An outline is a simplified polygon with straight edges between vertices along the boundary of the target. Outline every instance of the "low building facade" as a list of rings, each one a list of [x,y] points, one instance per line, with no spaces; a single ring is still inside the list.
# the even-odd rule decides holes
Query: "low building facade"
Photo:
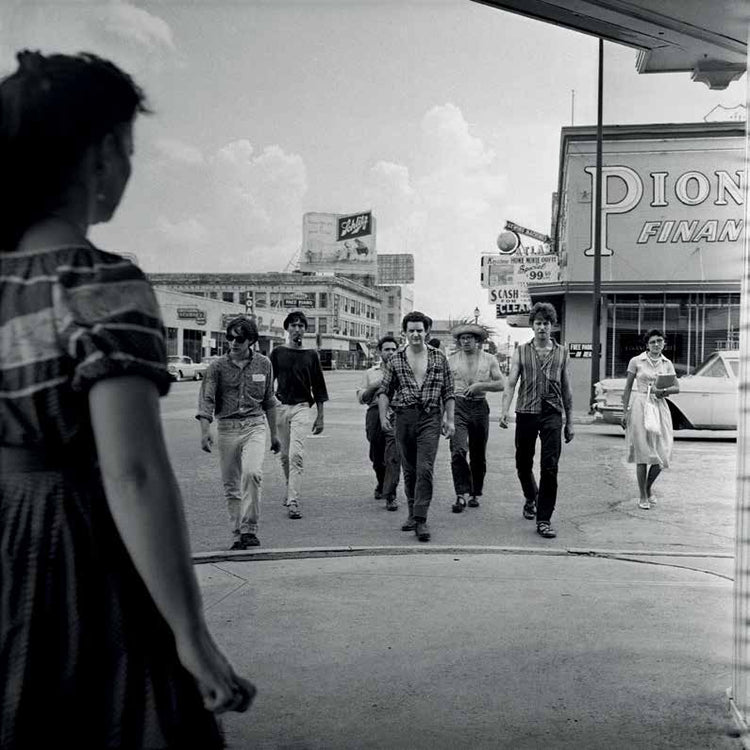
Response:
[[[367,343],[380,336],[381,293],[379,289],[365,286],[350,279],[330,275],[270,272],[249,274],[169,273],[149,274],[149,279],[156,288],[166,289],[201,299],[204,307],[214,301],[234,305],[238,309],[254,316],[259,327],[259,349],[266,353],[286,340],[282,321],[293,308],[305,311],[309,324],[304,346],[318,349],[324,369],[353,369],[366,366],[372,356]]]

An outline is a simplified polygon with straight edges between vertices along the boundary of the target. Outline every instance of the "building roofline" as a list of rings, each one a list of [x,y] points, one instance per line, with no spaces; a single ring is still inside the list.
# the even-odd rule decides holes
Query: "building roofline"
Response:
[[[381,291],[376,287],[369,287],[344,277],[338,276],[316,276],[304,274],[290,273],[186,273],[147,273],[148,280],[156,287],[165,287],[213,285],[240,286],[244,284],[251,285],[282,285],[311,286],[323,284],[332,284],[369,297],[374,300],[381,301]]]

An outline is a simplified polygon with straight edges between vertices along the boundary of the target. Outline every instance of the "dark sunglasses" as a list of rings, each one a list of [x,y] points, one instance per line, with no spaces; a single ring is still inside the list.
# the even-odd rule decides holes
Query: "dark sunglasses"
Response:
[[[242,344],[246,342],[247,338],[243,336],[235,336],[231,334],[227,333],[226,338],[228,342],[236,341],[238,344]]]

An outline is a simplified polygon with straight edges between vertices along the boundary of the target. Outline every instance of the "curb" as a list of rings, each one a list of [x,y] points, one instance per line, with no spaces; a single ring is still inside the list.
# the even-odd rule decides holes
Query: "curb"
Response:
[[[692,552],[661,550],[621,550],[586,548],[544,548],[511,546],[471,545],[403,545],[397,546],[378,545],[372,546],[311,547],[258,550],[220,551],[193,553],[192,558],[194,564],[207,564],[219,562],[232,562],[267,561],[364,556],[388,556],[418,554],[498,554],[556,556],[584,556],[638,562],[650,562],[641,558],[657,557],[713,559],[735,559],[733,554],[721,552]]]

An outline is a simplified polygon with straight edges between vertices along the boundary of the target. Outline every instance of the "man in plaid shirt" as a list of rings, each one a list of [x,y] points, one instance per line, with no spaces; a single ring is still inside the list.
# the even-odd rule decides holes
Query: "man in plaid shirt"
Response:
[[[426,345],[433,320],[419,311],[412,311],[403,317],[402,329],[407,339],[407,346],[397,351],[388,362],[378,393],[378,403],[381,426],[384,431],[394,430],[389,415],[389,405],[396,414],[396,439],[400,451],[409,515],[401,530],[415,532],[419,541],[430,541],[430,531],[427,525],[427,515],[433,492],[433,468],[441,432],[449,438],[455,433],[454,416],[454,393],[453,378],[445,356],[441,350]]]

